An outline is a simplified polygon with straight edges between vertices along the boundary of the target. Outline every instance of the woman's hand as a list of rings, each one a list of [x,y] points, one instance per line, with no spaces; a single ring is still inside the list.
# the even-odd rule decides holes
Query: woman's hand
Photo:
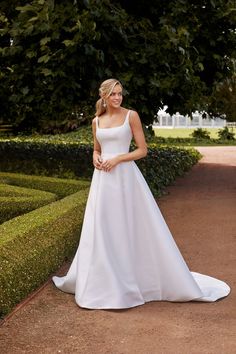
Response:
[[[95,168],[101,170],[102,168],[102,162],[103,162],[101,157],[99,156],[101,155],[95,155],[93,158],[93,164]]]
[[[114,157],[114,158],[103,161],[103,163],[101,165],[101,169],[107,172],[108,172],[113,168],[120,162],[118,157]]]

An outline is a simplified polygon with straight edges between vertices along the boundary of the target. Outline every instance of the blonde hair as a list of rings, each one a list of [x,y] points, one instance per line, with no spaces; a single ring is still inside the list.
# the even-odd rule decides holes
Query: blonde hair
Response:
[[[110,78],[112,79],[108,79],[102,82],[101,86],[100,84],[99,93],[100,98],[96,103],[96,116],[99,116],[103,114],[106,110],[105,99],[108,98],[111,94],[113,90],[116,85],[120,85],[122,89],[123,88],[121,84],[118,80],[114,79]]]

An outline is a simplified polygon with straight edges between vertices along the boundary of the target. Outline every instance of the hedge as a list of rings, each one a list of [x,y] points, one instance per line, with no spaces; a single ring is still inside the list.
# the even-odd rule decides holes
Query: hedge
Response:
[[[6,314],[20,301],[47,279],[50,274],[57,270],[66,257],[70,257],[78,244],[88,192],[88,188],[81,191],[33,211],[10,220],[0,225],[0,316]]]
[[[22,173],[49,175],[59,177],[65,177],[80,178],[82,177],[91,178],[93,170],[92,161],[92,145],[88,144],[79,144],[75,142],[67,141],[52,141],[27,139],[16,138],[11,140],[10,139],[0,140],[0,170],[5,171],[24,172]],[[149,185],[154,195],[157,196],[161,194],[164,187],[173,181],[176,177],[181,175],[197,162],[201,156],[199,152],[194,149],[174,147],[164,147],[154,143],[149,143],[148,154],[146,158],[136,161]],[[136,147],[132,144],[131,151]]]
[[[92,146],[89,144],[79,144],[75,142],[68,142],[64,143],[63,141],[58,142],[42,140],[42,141],[27,140],[18,138],[13,139],[0,139],[0,171],[18,172],[35,175],[42,175],[66,178],[91,177],[93,169],[92,160]]]
[[[164,188],[170,184],[179,176],[181,176],[193,166],[201,158],[201,154],[196,150],[192,148],[166,147],[159,147],[157,144],[153,143],[149,144],[148,153],[148,157],[137,161],[137,164],[141,170],[150,187],[152,191],[155,196],[160,196],[163,192]]]
[[[48,204],[58,199],[58,198],[55,194],[47,192],[13,186],[6,185],[4,184],[0,184],[0,223],[4,222],[17,216],[28,212],[32,210]]]
[[[53,177],[37,176],[27,175],[16,173],[0,172],[0,183],[3,183],[23,187],[45,191],[55,194],[60,198],[61,198],[74,193],[82,189],[88,188],[90,184],[89,180],[82,179],[78,180],[57,178]]]

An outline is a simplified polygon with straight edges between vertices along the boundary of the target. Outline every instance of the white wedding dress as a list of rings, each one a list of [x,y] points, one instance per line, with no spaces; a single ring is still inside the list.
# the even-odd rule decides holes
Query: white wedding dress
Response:
[[[143,176],[134,161],[119,163],[109,172],[95,169],[93,175],[85,212],[79,247],[67,275],[63,277],[53,277],[53,282],[62,291],[75,294],[76,303],[81,307],[93,309],[111,309],[128,308],[143,304],[150,301],[159,301],[163,300],[176,302],[197,301],[211,302],[228,295],[231,290],[227,284],[215,278],[190,271],[183,258],[157,205],[155,200]],[[129,152],[132,135],[129,123],[129,111],[122,126],[110,128],[99,128],[99,119],[96,117],[96,136],[101,146],[103,159],[110,158],[116,155]]]

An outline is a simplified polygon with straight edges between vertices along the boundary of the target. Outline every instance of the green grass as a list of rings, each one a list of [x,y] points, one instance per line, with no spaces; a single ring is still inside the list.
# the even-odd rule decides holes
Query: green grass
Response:
[[[178,128],[172,129],[154,128],[155,134],[157,136],[159,136],[165,138],[169,137],[174,138],[188,138],[192,136],[190,134],[197,128]],[[210,137],[215,139],[219,138],[217,134],[220,129],[214,128],[203,128],[205,129],[210,133]],[[229,128],[231,129],[229,130],[233,129],[233,132],[236,133],[236,128]]]

